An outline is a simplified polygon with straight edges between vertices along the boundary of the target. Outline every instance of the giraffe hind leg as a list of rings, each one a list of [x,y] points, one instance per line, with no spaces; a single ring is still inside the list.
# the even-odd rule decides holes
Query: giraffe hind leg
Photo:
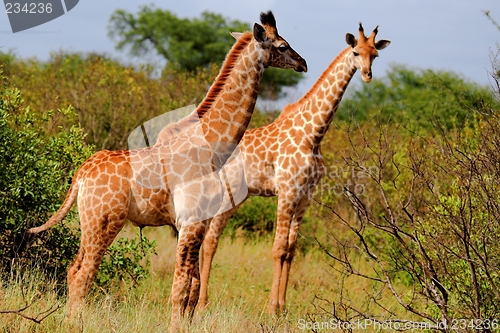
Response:
[[[192,316],[198,300],[199,294],[199,255],[200,249],[207,227],[208,221],[196,222],[185,227],[181,230],[178,242],[176,254],[176,262],[171,294],[172,304],[171,327],[171,332],[175,332],[179,329],[180,321],[185,315]]]
[[[97,227],[90,230],[85,230],[88,228],[82,228],[81,245],[76,257],[69,269],[67,277],[68,283],[68,299],[69,316],[74,316],[80,309],[83,304],[84,298],[89,292],[92,283],[96,275],[105,253],[108,248],[124,225],[126,219],[120,218],[109,218],[101,223],[90,224],[105,227]]]

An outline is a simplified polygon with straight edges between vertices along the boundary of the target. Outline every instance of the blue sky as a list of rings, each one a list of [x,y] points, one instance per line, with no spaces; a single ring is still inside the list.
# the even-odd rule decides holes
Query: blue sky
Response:
[[[154,3],[156,7],[169,10],[180,17],[198,17],[202,11],[207,10],[249,23],[258,22],[260,11],[274,10],[280,34],[308,61],[309,70],[304,81],[288,98],[290,102],[300,97],[312,85],[335,56],[346,46],[345,37],[346,32],[357,33],[358,22],[362,22],[367,32],[379,25],[378,38],[389,39],[393,43],[386,49],[381,51],[373,66],[374,77],[383,77],[391,64],[403,64],[415,68],[453,71],[467,79],[483,85],[490,85],[491,54],[495,52],[500,41],[500,32],[484,15],[483,10],[489,10],[494,18],[500,22],[500,2],[496,0],[385,0],[373,1],[351,0],[347,1],[329,0],[322,1],[318,0],[301,1],[293,0],[254,0],[245,2],[221,0],[217,1],[195,1],[191,0],[154,2],[150,1],[106,0],[102,1],[80,0],[79,4],[65,15],[45,24],[23,32],[12,34],[5,10],[0,11],[0,45],[3,51],[12,49],[19,57],[35,57],[45,61],[51,52],[60,50],[82,52],[94,51],[108,54],[127,62],[136,63],[155,60],[129,57],[126,52],[114,50],[115,42],[107,37],[107,26],[111,14],[119,8],[135,13],[140,5]],[[360,75],[356,73],[355,84],[361,84]]]

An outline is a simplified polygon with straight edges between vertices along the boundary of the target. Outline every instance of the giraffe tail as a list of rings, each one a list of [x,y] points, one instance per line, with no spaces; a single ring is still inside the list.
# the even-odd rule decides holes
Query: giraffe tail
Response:
[[[38,227],[32,228],[27,230],[21,235],[20,240],[16,241],[16,244],[14,250],[15,254],[20,254],[24,249],[34,238],[37,234],[46,230],[52,227],[61,221],[68,213],[75,201],[78,195],[78,190],[79,186],[75,176],[72,182],[69,190],[63,203],[57,212],[44,224]]]

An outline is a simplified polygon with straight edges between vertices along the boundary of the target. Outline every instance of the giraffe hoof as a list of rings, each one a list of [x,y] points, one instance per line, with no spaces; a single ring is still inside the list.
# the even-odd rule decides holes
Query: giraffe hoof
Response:
[[[204,312],[207,308],[208,306],[208,302],[205,300],[200,300],[198,304],[198,309],[200,312]]]
[[[275,304],[269,304],[268,309],[268,313],[274,316],[275,315],[279,314],[278,310],[278,306]]]

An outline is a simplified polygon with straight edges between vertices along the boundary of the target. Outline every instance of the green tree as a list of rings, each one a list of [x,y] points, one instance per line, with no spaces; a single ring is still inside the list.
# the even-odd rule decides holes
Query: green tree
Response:
[[[203,11],[200,19],[196,18],[192,20],[179,18],[171,12],[144,6],[136,16],[123,10],[117,10],[110,19],[109,33],[110,37],[118,37],[117,49],[122,50],[129,45],[131,54],[138,56],[154,51],[168,61],[168,65],[184,70],[193,71],[200,67],[207,66],[214,61],[223,61],[229,46],[233,44],[234,38],[227,32],[249,30],[248,24],[238,21],[227,21],[220,15]]]
[[[385,78],[375,79],[369,84],[364,84],[349,97],[345,98],[339,109],[338,118],[345,119],[352,117],[357,120],[364,120],[374,113],[386,121],[389,119],[396,120],[406,125],[429,129],[434,127],[434,123],[438,121],[444,124],[449,129],[463,126],[466,120],[473,114],[472,110],[488,113],[493,105],[498,105],[494,98],[490,89],[468,82],[452,72],[425,70],[413,70],[404,66],[396,65],[391,68]]]
[[[188,71],[195,71],[201,68],[205,68],[212,64],[220,65],[234,42],[233,38],[228,32],[250,30],[250,24],[235,20],[229,20],[218,14],[203,11],[200,18],[187,19],[178,17],[169,11],[158,9],[153,6],[143,6],[136,15],[129,13],[124,10],[118,10],[111,16],[108,31],[110,37],[117,40],[117,49],[122,50],[129,46],[131,55],[139,56],[153,52],[167,60],[167,67]],[[295,86],[303,77],[302,73],[274,68],[268,68],[263,77],[261,87],[261,96],[268,99],[277,99],[283,95],[283,87]]]

